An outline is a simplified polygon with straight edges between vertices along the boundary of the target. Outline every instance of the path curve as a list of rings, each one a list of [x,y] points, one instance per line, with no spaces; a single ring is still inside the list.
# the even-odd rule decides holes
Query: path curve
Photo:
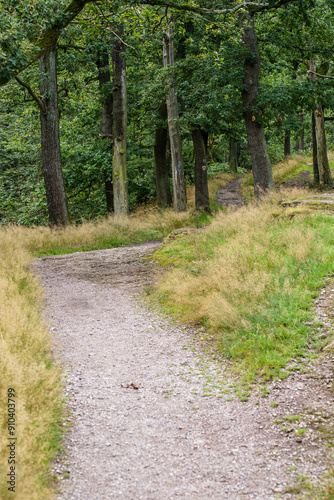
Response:
[[[321,475],[328,465],[321,460],[321,449],[317,443],[303,438],[297,442],[293,434],[281,431],[274,421],[283,413],[299,413],[310,401],[326,406],[329,412],[333,405],[333,396],[328,389],[297,374],[287,380],[273,383],[269,397],[262,399],[254,394],[248,402],[241,402],[233,395],[224,365],[206,358],[190,330],[173,325],[145,307],[139,299],[141,290],[152,281],[153,269],[149,261],[140,259],[155,249],[155,242],[128,248],[119,248],[40,259],[35,266],[45,290],[47,301],[46,315],[53,332],[55,354],[63,364],[66,375],[66,389],[74,422],[66,440],[67,463],[62,463],[62,456],[55,465],[61,490],[60,499],[120,499],[124,500],[213,499],[277,499],[297,473]],[[294,465],[296,456],[302,457],[296,472],[287,470]],[[283,498],[293,498],[289,493]]]

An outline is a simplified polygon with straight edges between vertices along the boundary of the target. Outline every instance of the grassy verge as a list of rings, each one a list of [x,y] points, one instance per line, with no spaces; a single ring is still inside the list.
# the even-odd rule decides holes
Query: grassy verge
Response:
[[[72,226],[62,229],[51,229],[47,227],[26,228],[20,227],[12,227],[2,231],[14,235],[28,251],[37,256],[70,253],[78,251],[87,251],[142,243],[146,241],[162,239],[172,231],[185,226],[196,227],[210,223],[210,217],[205,214],[195,214],[191,212],[177,214],[171,210],[161,212],[155,210],[145,212],[141,211],[129,218],[116,219],[112,217],[95,223],[86,223],[79,226]]]
[[[153,295],[166,310],[184,322],[203,324],[215,334],[218,349],[243,371],[245,378],[252,381],[260,374],[265,378],[281,375],[290,359],[303,355],[313,341],[313,332],[310,323],[314,318],[313,301],[327,276],[334,272],[334,242],[333,217],[317,214],[291,219],[277,203],[284,195],[274,194],[261,203],[255,203],[237,211],[216,215],[211,225],[199,234],[186,236],[164,246],[156,255],[157,261],[169,267]],[[295,190],[290,196],[301,196],[302,190]]]
[[[51,362],[49,333],[39,314],[42,297],[39,285],[27,268],[31,258],[13,232],[0,232],[0,242],[1,267],[0,272],[0,334],[1,354],[0,371],[0,407],[1,411],[0,456],[0,498],[5,500],[10,498],[25,499],[46,499],[50,497],[48,464],[59,448],[59,434],[62,405],[60,393],[61,388],[60,369]],[[9,454],[8,441],[9,434],[7,425],[8,419],[7,392],[9,388],[14,388],[16,405],[15,411],[16,427],[15,431],[16,443],[16,485],[15,494],[8,490],[7,477],[9,470],[8,458]]]

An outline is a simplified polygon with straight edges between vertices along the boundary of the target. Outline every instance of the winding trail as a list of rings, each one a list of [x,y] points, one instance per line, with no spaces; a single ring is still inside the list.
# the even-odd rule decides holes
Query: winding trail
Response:
[[[141,299],[141,292],[154,279],[154,265],[142,257],[155,250],[157,243],[40,259],[35,265],[47,297],[46,316],[53,331],[55,356],[62,362],[66,375],[65,384],[74,423],[66,438],[66,462],[61,456],[53,468],[59,478],[60,490],[59,499],[120,499],[124,500],[211,499],[277,499],[299,473],[317,477],[327,470],[329,464],[314,430],[300,437],[293,431],[281,430],[274,420],[288,414],[304,413],[308,410],[333,413],[333,394],[328,386],[333,370],[332,364],[325,360],[314,376],[295,373],[286,380],[273,383],[267,398],[254,394],[246,403],[235,398],[225,363],[208,359],[203,353],[194,332],[184,327],[175,326],[148,309]],[[287,493],[283,498],[294,498],[294,494]]]

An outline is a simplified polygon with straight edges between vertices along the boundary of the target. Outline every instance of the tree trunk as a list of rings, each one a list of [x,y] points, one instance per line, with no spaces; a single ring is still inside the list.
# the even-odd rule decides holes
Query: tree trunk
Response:
[[[184,174],[184,168],[182,152],[182,145],[178,120],[178,107],[176,91],[171,82],[170,86],[168,90],[167,99],[167,105],[168,125],[170,141],[172,164],[173,187],[174,205],[175,212],[182,212],[187,210],[186,195],[186,190]],[[164,67],[171,67],[174,63],[174,51],[172,34],[172,30],[170,28],[166,30],[163,42],[163,53]]]
[[[207,174],[207,167],[206,148],[207,136],[198,128],[192,129],[192,137],[194,149],[195,161],[195,204],[196,210],[203,210],[209,212],[210,210],[209,196]]]
[[[39,82],[40,92],[45,105],[45,112],[40,111],[41,135],[42,169],[44,178],[49,217],[50,226],[66,226],[69,222],[61,160],[59,129],[58,99],[57,78],[57,52],[56,45],[52,45],[39,59]]]
[[[238,163],[238,143],[232,139],[230,139],[229,144],[229,167],[233,172],[237,173]]]
[[[284,144],[284,156],[287,157],[291,155],[291,135],[290,130],[286,130],[288,131],[285,131]]]
[[[242,30],[242,42],[244,43],[246,50],[244,62],[244,88],[242,92],[242,97],[244,109],[243,113],[245,122],[254,180],[254,188],[255,196],[257,197],[269,190],[273,190],[273,178],[262,121],[262,111],[258,109],[257,102],[260,67],[260,59],[256,34],[255,30],[253,14],[246,11],[240,17],[240,22]]]
[[[97,62],[99,86],[102,99],[102,134],[106,139],[110,145],[111,150],[112,148],[113,115],[113,98],[110,89],[108,88],[111,80],[109,65],[109,59],[107,50],[102,50],[98,56]],[[106,172],[105,183],[105,189],[107,210],[108,214],[113,213],[113,197],[112,174],[112,167],[110,164],[110,171]]]
[[[194,149],[195,165],[194,175],[195,179],[195,204],[196,210],[202,211],[202,210],[210,212],[209,194],[207,181],[207,159],[208,133],[201,129],[199,124],[193,124],[192,133],[192,137]],[[184,33],[179,40],[177,54],[177,60],[186,59],[186,44],[188,37],[194,36],[194,25],[193,21],[186,21],[183,23]],[[183,112],[182,100],[181,102],[181,109]],[[196,56],[198,53],[196,50]]]
[[[317,107],[314,111],[312,118],[312,124],[315,132],[313,138],[316,143],[317,157],[317,166],[319,183],[327,185],[332,183],[331,171],[330,170],[328,158],[325,129],[324,112],[321,104],[317,103]],[[316,88],[316,76],[315,74],[317,71],[314,60],[311,58],[308,62],[310,71],[311,69],[310,78]],[[316,174],[314,180],[316,184]],[[315,173],[315,166],[314,171]]]
[[[317,147],[316,128],[315,115],[313,111],[312,113],[312,142],[313,160],[313,164],[314,184],[319,186],[320,182],[319,170],[318,166]]]
[[[315,122],[315,129],[317,148],[317,159],[320,183],[327,185],[332,183],[332,179],[329,164],[327,150],[325,129],[323,108],[320,104],[314,112]]]
[[[128,203],[128,187],[127,178],[126,155],[127,109],[126,69],[125,56],[125,46],[118,37],[115,37],[112,53],[113,69],[113,162],[112,171],[114,202],[114,209],[116,216],[127,215],[129,210]],[[124,28],[123,24],[118,26],[117,33],[119,37],[123,37]]]
[[[158,207],[164,209],[172,205],[172,196],[170,188],[169,175],[170,164],[167,160],[167,147],[168,133],[166,125],[167,115],[167,109],[166,102],[163,102],[159,107],[158,111],[160,120],[155,132],[155,138],[154,151],[155,163],[156,183]]]
[[[296,151],[304,151],[305,147],[304,140],[304,128],[302,128],[300,132],[300,137],[298,141],[296,143]],[[302,114],[299,115],[299,119],[302,123],[304,120],[304,115]]]

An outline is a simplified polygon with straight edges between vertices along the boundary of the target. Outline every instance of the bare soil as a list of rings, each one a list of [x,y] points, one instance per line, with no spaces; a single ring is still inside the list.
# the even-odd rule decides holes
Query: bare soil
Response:
[[[244,205],[245,203],[244,199],[241,193],[243,179],[235,179],[222,186],[217,190],[216,195],[216,204],[228,208],[236,209]],[[277,186],[277,189],[280,189],[281,187],[286,188],[305,187],[311,180],[310,172],[306,170],[302,170],[297,177],[288,180]]]
[[[242,402],[236,397],[227,362],[207,356],[204,351],[204,332],[173,324],[148,307],[142,299],[146,288],[155,281],[156,269],[149,257],[158,244],[152,243],[133,247],[105,250],[40,259],[34,264],[47,296],[46,315],[53,335],[55,357],[62,363],[65,375],[64,382],[70,412],[69,427],[65,444],[66,452],[58,458],[53,469],[59,480],[59,499],[120,499],[124,500],[211,499],[254,499],[297,498],[299,486],[289,490],[289,486],[298,484],[298,476],[308,476],[316,483],[332,464],[329,445],[334,435],[333,361],[330,346],[324,353],[320,362],[293,362],[290,367],[297,369],[286,379],[271,383],[264,394],[253,393],[248,401]],[[334,286],[328,285],[321,295],[317,305],[318,318],[326,324],[317,331],[325,340],[331,337],[330,317],[333,313]]]
[[[244,205],[244,199],[241,193],[242,179],[236,179],[219,188],[216,193],[216,204],[229,208],[238,208]]]

